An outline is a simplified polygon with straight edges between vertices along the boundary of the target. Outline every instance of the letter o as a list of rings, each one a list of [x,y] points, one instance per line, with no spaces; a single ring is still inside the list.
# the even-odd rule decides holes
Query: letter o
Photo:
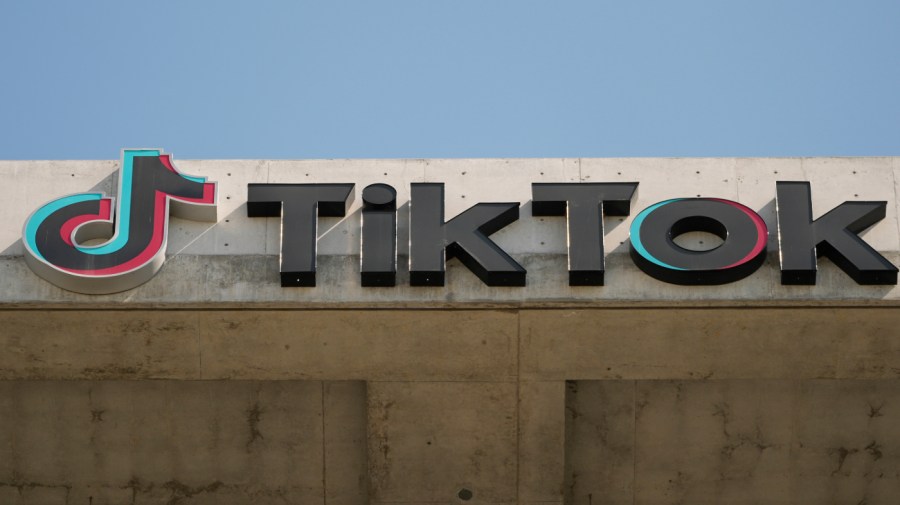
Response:
[[[756,271],[765,261],[768,232],[765,222],[757,213],[742,204],[729,200],[709,198],[686,198],[666,200],[648,207],[636,216],[630,228],[631,254],[632,260],[643,272],[661,281],[682,285],[716,285],[730,283],[744,278]],[[706,251],[696,251],[683,248],[675,243],[674,239],[681,234],[695,231],[712,233],[722,238],[723,243],[716,248]]]

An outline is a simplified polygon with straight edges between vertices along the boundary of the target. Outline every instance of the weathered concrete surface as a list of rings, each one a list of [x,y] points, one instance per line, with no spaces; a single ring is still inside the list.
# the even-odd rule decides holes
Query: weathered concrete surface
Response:
[[[895,428],[900,420],[900,381],[862,381],[716,380],[681,382],[659,381],[581,381],[569,383],[566,444],[567,504],[656,504],[845,503],[894,504],[900,491],[900,432]]]
[[[201,318],[202,377],[216,379],[245,378],[266,379],[300,379],[307,378],[341,380],[354,379],[383,380],[509,380],[515,377],[518,323],[516,314],[510,311],[410,311],[402,314],[395,311],[260,311],[204,312]]]
[[[519,503],[563,503],[563,489],[561,485],[565,466],[565,384],[562,380],[551,382],[519,382],[518,395],[518,499]]]
[[[468,490],[475,503],[516,503],[517,489],[516,382],[370,382],[368,402],[370,503],[457,503],[463,490]]]
[[[635,409],[635,381],[571,381],[566,383],[565,404],[565,503],[597,505],[632,504],[634,499],[635,469],[634,451],[635,447],[634,415]]]
[[[893,504],[900,488],[900,380],[736,380],[695,381],[575,381],[562,383],[468,382],[371,382],[366,390],[362,383],[303,381],[0,381],[0,502],[12,504],[287,503],[461,503],[460,491],[469,490],[472,503],[564,503],[578,504],[849,503]]]
[[[323,421],[324,439],[324,463],[325,503],[335,505],[360,505],[368,503],[367,454],[367,407],[366,384],[361,381],[333,381],[324,383],[324,417]]]
[[[150,504],[325,503],[326,489],[330,504],[365,504],[365,497],[355,485],[365,464],[364,396],[347,390],[361,391],[359,385],[314,382],[172,381],[84,382],[0,381],[0,504]],[[322,431],[326,424],[349,429],[340,433]],[[340,454],[329,459],[336,449]]]
[[[811,305],[871,304],[900,305],[900,287],[859,286],[826,259],[820,260],[820,278],[817,286],[781,286],[779,281],[774,203],[776,180],[810,180],[816,217],[847,200],[887,200],[887,217],[862,235],[868,242],[895,264],[900,264],[900,224],[897,219],[899,158],[684,159],[505,159],[471,160],[305,160],[295,161],[175,160],[184,173],[204,175],[219,183],[219,222],[214,224],[171,219],[167,264],[153,280],[138,289],[109,296],[76,295],[53,286],[32,274],[22,260],[21,227],[29,213],[42,202],[72,193],[94,190],[108,191],[116,186],[115,161],[0,162],[0,176],[10,182],[0,189],[0,209],[11,225],[0,231],[0,271],[6,286],[0,293],[0,304],[8,306],[196,306],[252,304],[263,307],[332,306],[374,307],[503,305],[516,307],[637,305],[772,305],[787,302]],[[566,234],[564,217],[531,217],[531,182],[640,181],[634,213],[666,198],[704,196],[735,199],[760,212],[770,230],[769,262],[747,279],[724,286],[696,287],[673,286],[655,280],[638,271],[628,256],[628,229],[632,218],[606,218],[607,279],[604,287],[568,287],[565,264]],[[446,218],[482,201],[520,201],[520,219],[491,237],[529,270],[526,288],[488,288],[456,261],[449,262],[446,288],[424,288],[407,286],[409,184],[422,181],[446,183]],[[356,197],[346,217],[319,219],[319,287],[282,289],[278,284],[279,220],[246,217],[246,185],[255,182],[356,182]],[[362,187],[373,182],[386,182],[398,189],[400,270],[397,288],[361,288],[359,280],[359,231]]]
[[[0,311],[0,375],[0,379],[138,379],[146,378],[200,379],[200,328],[197,314],[174,311],[63,311]]]
[[[773,378],[900,379],[900,310],[893,308],[820,309],[808,308],[545,310],[520,312],[520,376],[532,380],[615,379],[648,379]]]
[[[827,310],[808,308],[706,309],[468,310],[148,311],[2,311],[0,330],[0,379],[161,379],[348,380],[557,381],[581,379],[682,379],[769,378],[900,379],[900,310],[893,308],[831,308]]]

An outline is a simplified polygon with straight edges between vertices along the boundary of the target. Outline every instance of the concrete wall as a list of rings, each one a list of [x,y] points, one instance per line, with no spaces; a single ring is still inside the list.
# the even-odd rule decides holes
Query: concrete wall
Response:
[[[568,383],[566,416],[566,501],[573,504],[779,503],[895,503],[900,495],[900,434],[898,430],[900,385],[897,381],[771,380],[715,380],[707,381],[581,381]]]
[[[459,492],[468,489],[476,503],[799,503],[811,495],[823,503],[891,503],[900,488],[900,341],[895,308],[785,308],[506,310],[118,310],[13,310],[3,312],[0,396],[0,492],[11,503],[460,503]]]
[[[354,382],[289,381],[268,382],[226,381],[0,381],[0,441],[0,503],[71,504],[228,503],[364,503],[366,498],[365,384]]]
[[[724,286],[694,288],[666,285],[639,272],[626,255],[628,218],[607,219],[607,286],[574,288],[566,286],[564,219],[530,217],[530,182],[640,180],[637,211],[664,198],[701,195],[733,198],[759,211],[774,231],[774,180],[810,180],[817,215],[848,199],[887,199],[889,216],[863,236],[897,264],[900,257],[896,191],[900,162],[892,158],[837,159],[175,161],[180,170],[220,181],[220,220],[214,225],[172,219],[168,262],[152,281],[126,293],[94,297],[65,292],[32,275],[21,257],[21,223],[36,205],[64,194],[115,187],[115,162],[0,162],[5,185],[0,204],[13,225],[0,228],[0,476],[0,503],[83,504],[319,503],[324,504],[459,504],[896,503],[900,485],[900,292],[895,286],[860,286],[823,259],[818,286],[780,286],[774,246],[767,264],[747,280]],[[346,219],[327,218],[320,221],[319,287],[283,289],[277,283],[277,220],[246,218],[247,182],[356,182],[358,192],[369,182],[391,182],[401,194],[400,243],[404,244],[409,181],[447,182],[448,217],[479,201],[522,201],[521,219],[494,237],[530,271],[525,288],[488,288],[456,261],[451,262],[445,288],[411,288],[403,266],[397,288],[360,288],[358,277],[359,198]]]

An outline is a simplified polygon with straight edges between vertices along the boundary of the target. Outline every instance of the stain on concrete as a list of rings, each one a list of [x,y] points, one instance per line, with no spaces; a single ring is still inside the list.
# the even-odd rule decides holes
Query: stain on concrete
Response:
[[[633,466],[633,436],[636,396],[633,381],[570,381],[566,388],[565,451],[563,496],[566,504],[611,503],[631,503],[632,495],[630,478]]]
[[[91,410],[91,417],[92,415],[91,421],[95,423],[103,422],[104,421],[103,416],[106,411],[98,409],[95,409]]]
[[[155,487],[153,483],[143,483],[138,477],[133,477],[126,485],[122,487],[123,489],[130,490],[132,497],[130,505],[135,505],[137,501],[138,493],[145,494],[150,493]]]
[[[722,431],[725,437],[730,437],[728,429],[731,416],[731,406],[726,402],[720,402],[713,405],[713,411],[712,416],[721,417],[722,421]],[[679,388],[678,390],[680,395],[681,388]]]
[[[836,459],[836,467],[831,474],[833,477],[841,472],[848,457],[860,451],[855,448],[849,449],[845,447],[828,448],[827,451],[828,455]],[[850,475],[846,473],[842,475]]]
[[[876,443],[876,441],[872,441],[869,445],[864,448],[871,456],[874,461],[877,461],[883,457],[883,454],[881,450],[881,446]]]
[[[68,503],[69,497],[72,490],[72,484],[68,483],[50,483],[27,479],[23,475],[18,472],[14,471],[12,477],[9,481],[0,481],[0,488],[15,488],[20,496],[28,490],[36,490],[40,489],[62,491],[65,493],[65,502]]]
[[[137,377],[142,375],[142,368],[140,365],[134,366],[128,366],[109,365],[98,367],[87,367],[82,369],[81,376],[83,378],[96,380],[109,379],[132,378]]]
[[[372,405],[370,413],[375,423],[370,425],[370,440],[373,447],[381,457],[373,461],[370,470],[370,481],[377,490],[379,483],[390,480],[392,464],[391,454],[391,443],[388,432],[391,409],[396,403],[392,400],[382,401]]]
[[[878,406],[869,403],[869,411],[868,416],[870,419],[880,417],[884,416],[881,411],[884,406],[884,402],[877,405]]]
[[[690,481],[690,477],[678,470],[674,478],[667,480],[668,488],[673,491],[683,492],[688,486]]]
[[[179,322],[170,322],[156,328],[156,331],[161,332],[172,332],[183,331],[189,328],[187,325]]]
[[[265,411],[261,408],[258,399],[247,412],[246,420],[249,431],[249,436],[246,444],[246,448],[248,452],[250,451],[252,446],[255,442],[264,438],[259,426],[263,412]]]
[[[147,320],[130,320],[122,323],[119,331],[123,334],[127,334],[129,335],[143,333],[151,331],[151,323]]]
[[[192,498],[196,495],[203,493],[214,493],[225,485],[219,480],[205,486],[195,487],[188,486],[177,480],[170,480],[162,485],[163,488],[169,490],[172,494],[166,505],[179,505],[183,500]]]

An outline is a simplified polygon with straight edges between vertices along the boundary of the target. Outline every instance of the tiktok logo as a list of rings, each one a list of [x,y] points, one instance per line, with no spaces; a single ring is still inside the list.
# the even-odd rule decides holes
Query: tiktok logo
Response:
[[[197,221],[216,222],[216,182],[206,182],[206,178],[181,174],[174,168],[170,156],[159,149],[124,149],[119,176],[118,201],[101,193],[81,193],[60,198],[43,205],[27,219],[23,232],[26,264],[39,276],[63,289],[88,294],[108,294],[130,289],[146,282],[156,274],[165,261],[169,215]],[[98,242],[102,243],[87,245],[89,241]]]

